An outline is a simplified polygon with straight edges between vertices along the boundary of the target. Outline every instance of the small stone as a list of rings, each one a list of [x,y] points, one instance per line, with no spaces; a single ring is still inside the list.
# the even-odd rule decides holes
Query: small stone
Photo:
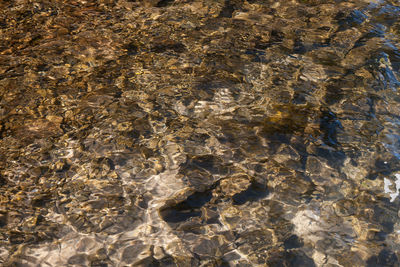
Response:
[[[334,209],[337,215],[341,217],[346,216],[350,216],[355,214],[356,210],[356,209],[355,205],[353,201],[346,199],[344,199],[339,201],[334,204]]]
[[[60,124],[62,122],[63,118],[59,116],[52,115],[48,115],[47,117],[46,115],[46,119],[56,124]]]
[[[127,131],[132,130],[132,123],[130,122],[122,122],[124,123],[119,123],[117,126],[117,130],[120,131]]]
[[[158,246],[155,246],[153,250],[154,255],[153,257],[158,260],[159,260],[165,257],[166,255],[162,247]]]

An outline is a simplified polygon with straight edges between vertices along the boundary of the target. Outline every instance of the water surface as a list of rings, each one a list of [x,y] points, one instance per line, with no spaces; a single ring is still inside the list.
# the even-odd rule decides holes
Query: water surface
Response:
[[[191,1],[187,0],[97,1],[9,1],[0,2],[0,263],[5,266],[398,266],[400,251],[399,197],[400,157],[400,3],[396,1],[299,0],[295,1],[235,0]]]

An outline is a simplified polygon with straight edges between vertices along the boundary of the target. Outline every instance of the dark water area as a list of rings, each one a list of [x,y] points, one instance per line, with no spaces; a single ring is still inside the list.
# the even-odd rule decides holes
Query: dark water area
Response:
[[[400,2],[387,0],[303,0],[283,1],[261,0],[150,0],[50,1],[9,0],[0,2],[0,266],[351,266],[400,266],[400,47]]]

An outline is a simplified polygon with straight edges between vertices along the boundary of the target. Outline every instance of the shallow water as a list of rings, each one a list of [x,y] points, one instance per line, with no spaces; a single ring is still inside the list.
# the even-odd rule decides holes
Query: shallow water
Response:
[[[3,266],[399,266],[400,252],[399,194],[400,160],[400,3],[396,1],[358,1],[322,0],[272,1],[266,0],[228,1],[151,0],[133,1],[9,1],[0,2],[0,261]]]

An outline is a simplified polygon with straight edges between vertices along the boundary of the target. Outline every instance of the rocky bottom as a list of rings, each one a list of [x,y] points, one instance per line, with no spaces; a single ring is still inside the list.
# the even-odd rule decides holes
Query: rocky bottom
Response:
[[[400,3],[392,0],[299,0],[287,1],[257,0],[156,0],[46,1],[11,0],[0,2],[0,263],[4,266],[350,266],[399,266],[400,252],[399,194],[400,184],[400,17]]]

